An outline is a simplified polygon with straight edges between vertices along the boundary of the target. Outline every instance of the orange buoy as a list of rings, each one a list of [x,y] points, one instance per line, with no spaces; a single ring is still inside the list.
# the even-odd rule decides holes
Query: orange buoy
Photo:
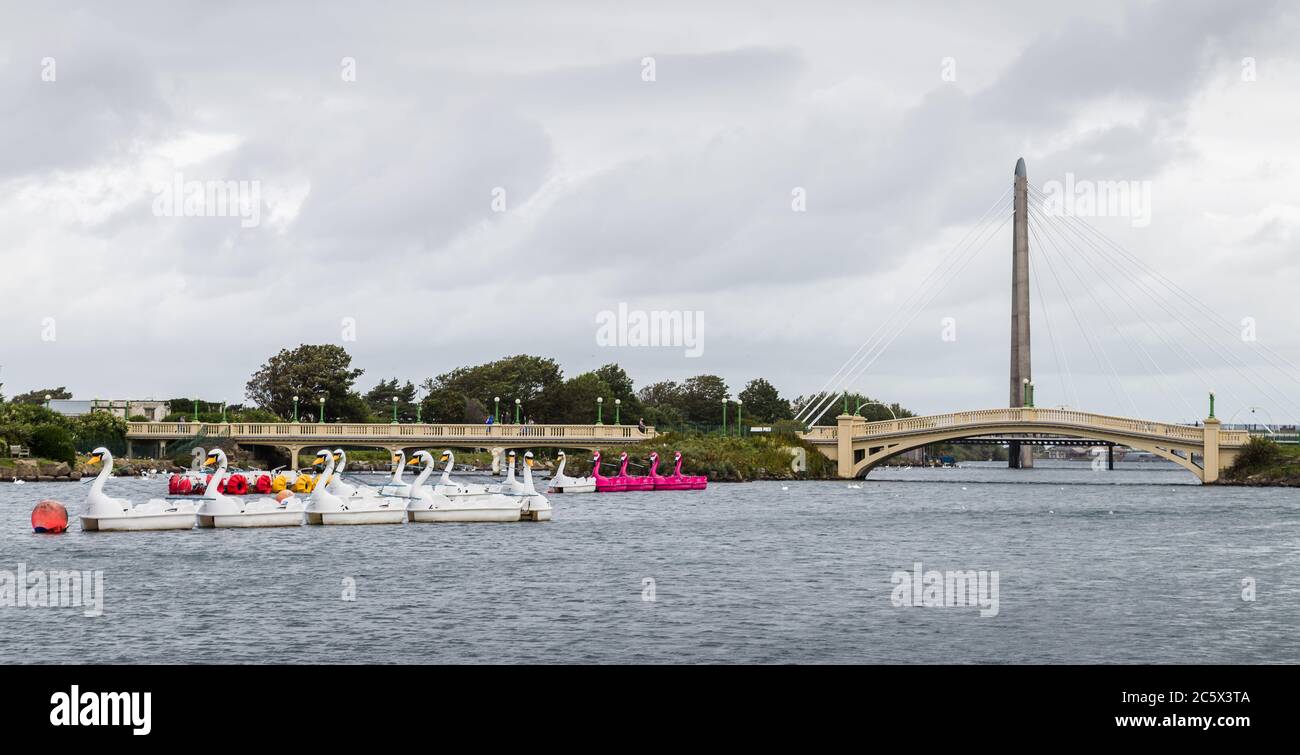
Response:
[[[275,497],[276,502],[281,502],[288,498],[293,497],[293,493],[288,490],[280,490]]]
[[[46,499],[39,502],[33,510],[31,517],[31,522],[35,533],[50,533],[57,534],[66,531],[68,520],[68,514],[63,504],[55,500]]]

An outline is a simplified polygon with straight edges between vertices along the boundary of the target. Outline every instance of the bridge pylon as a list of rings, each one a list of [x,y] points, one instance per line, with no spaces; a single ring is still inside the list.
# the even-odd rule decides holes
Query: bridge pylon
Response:
[[[1012,267],[1010,378],[1010,408],[1025,406],[1026,382],[1032,382],[1029,291],[1030,281],[1028,234],[1028,191],[1027,172],[1024,160],[1020,158],[1016,163],[1014,177]],[[1009,445],[1008,468],[1033,468],[1032,447],[1013,441]]]

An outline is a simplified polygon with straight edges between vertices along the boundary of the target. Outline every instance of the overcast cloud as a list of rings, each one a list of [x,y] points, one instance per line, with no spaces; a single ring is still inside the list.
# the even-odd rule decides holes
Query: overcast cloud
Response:
[[[1010,185],[1015,159],[1025,156],[1031,181],[1150,181],[1150,225],[1135,228],[1127,217],[1087,221],[1236,324],[1253,317],[1259,343],[1300,364],[1296,317],[1300,233],[1300,22],[1285,2],[1113,3],[829,3],[540,3],[4,4],[0,43],[0,378],[6,394],[65,384],[80,398],[197,395],[240,402],[246,377],[273,352],[302,343],[341,343],[365,371],[363,390],[383,376],[417,380],[455,367],[524,352],[556,357],[570,376],[611,361],[623,364],[640,384],[710,371],[737,388],[762,375],[790,396],[818,389]],[[1034,353],[1039,403],[1190,420],[1210,387],[1220,390],[1223,418],[1256,405],[1276,419],[1300,419],[1300,410],[1262,381],[1296,389],[1295,376],[1267,370],[1248,342],[1232,360],[1183,333],[1173,350],[1127,348],[1158,333],[1111,299],[1120,332],[1103,317],[1108,286],[1088,275],[1100,304],[1075,284],[1073,312],[1042,264],[1034,263],[1055,339],[1035,302]],[[926,413],[1006,404],[1011,229],[1008,224],[852,387]],[[600,348],[595,318],[623,302],[633,309],[705,312],[704,354],[687,359],[682,348]],[[180,172],[187,181],[258,181],[261,224],[247,228],[232,217],[157,217],[156,189]],[[1075,316],[1109,356],[1097,360]],[[791,210],[796,186],[806,193],[806,212]],[[956,320],[956,341],[940,337],[946,317]],[[343,318],[355,320],[356,341],[343,341]],[[505,212],[492,208],[496,188],[505,189]],[[654,58],[654,81],[644,81],[644,58]]]

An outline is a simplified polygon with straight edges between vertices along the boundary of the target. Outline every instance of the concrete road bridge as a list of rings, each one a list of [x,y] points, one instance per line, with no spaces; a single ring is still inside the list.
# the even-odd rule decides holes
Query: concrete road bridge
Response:
[[[222,444],[228,447],[249,446],[268,446],[284,449],[294,460],[301,451],[324,447],[371,448],[391,450],[431,449],[554,448],[593,450],[602,447],[634,444],[656,437],[655,429],[648,426],[643,433],[637,426],[617,425],[575,425],[315,423],[280,422],[272,423],[129,422],[127,431],[128,455],[140,444],[157,444],[159,457],[164,455],[168,444],[180,440],[200,441],[210,446]]]
[[[835,427],[817,427],[802,436],[835,462],[841,478],[858,478],[889,457],[926,445],[962,439],[993,436],[1048,435],[1107,442],[1148,451],[1184,467],[1204,483],[1217,480],[1221,471],[1231,465],[1251,434],[1244,430],[1222,430],[1220,421],[1211,417],[1201,425],[1185,425],[1110,416],[1066,409],[1019,407],[977,410],[872,422],[855,415],[839,415]]]

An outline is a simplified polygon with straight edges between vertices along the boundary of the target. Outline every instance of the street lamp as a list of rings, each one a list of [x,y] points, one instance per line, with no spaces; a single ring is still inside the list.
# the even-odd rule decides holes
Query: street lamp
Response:
[[[494,400],[494,424],[499,424],[499,405],[500,397],[495,395]]]
[[[596,401],[598,406],[598,416],[596,424],[598,425],[602,425],[603,397],[597,397]]]
[[[1029,406],[1029,378],[1022,378],[1022,406]]]
[[[520,423],[521,399],[517,398],[515,400],[516,413],[515,411],[515,425],[521,424]]]
[[[727,433],[727,409],[729,401],[729,397],[722,397],[722,433],[725,437]]]
[[[1209,393],[1209,419],[1215,419],[1215,393],[1212,389]]]
[[[199,420],[199,400],[196,396],[193,400],[194,402],[194,414],[193,412],[194,419],[197,423]]]
[[[299,420],[298,406],[299,398],[296,394],[292,397],[293,403],[293,422],[297,423]]]
[[[615,408],[616,414],[615,425],[621,425],[620,418],[621,399],[616,398],[614,404],[615,402]]]
[[[392,424],[398,424],[397,411],[398,402],[398,398],[395,394],[392,398],[393,416]]]
[[[320,413],[318,419],[318,424],[323,424],[325,419],[325,397],[321,396],[319,399],[320,409]]]
[[[221,420],[223,424],[227,423],[226,410],[227,406],[227,402],[223,401],[222,404],[221,416]]]
[[[48,411],[50,408],[50,403],[52,399],[52,395],[47,393],[44,397],[45,401],[45,407]]]
[[[741,399],[737,398],[735,403],[737,404],[737,415],[736,424],[738,437],[741,437],[743,433],[742,427],[743,427],[742,419],[743,413],[742,405],[743,403]]]

